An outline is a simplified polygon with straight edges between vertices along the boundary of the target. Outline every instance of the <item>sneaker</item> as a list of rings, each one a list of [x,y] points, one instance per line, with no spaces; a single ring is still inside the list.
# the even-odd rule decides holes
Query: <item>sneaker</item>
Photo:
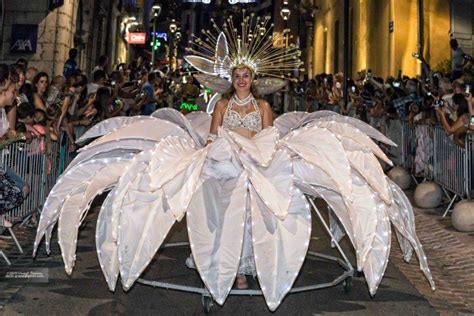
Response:
[[[196,267],[193,259],[192,254],[185,260],[185,264],[187,268],[192,269],[196,269]]]

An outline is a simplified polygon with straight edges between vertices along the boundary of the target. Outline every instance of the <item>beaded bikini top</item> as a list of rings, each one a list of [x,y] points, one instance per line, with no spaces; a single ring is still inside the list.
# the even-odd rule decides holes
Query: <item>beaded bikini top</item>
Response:
[[[255,111],[248,113],[242,117],[237,111],[233,110],[234,103],[235,104],[239,105],[238,99],[234,96],[232,96],[229,101],[226,111],[223,118],[223,122],[222,126],[230,130],[238,128],[246,128],[257,133],[262,130],[262,121],[261,116],[257,102],[257,100],[252,96],[249,101],[254,107]]]

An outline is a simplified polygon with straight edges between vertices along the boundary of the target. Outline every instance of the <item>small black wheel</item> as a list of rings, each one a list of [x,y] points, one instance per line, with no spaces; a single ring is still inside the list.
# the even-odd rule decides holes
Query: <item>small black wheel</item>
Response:
[[[212,297],[206,295],[202,295],[202,306],[205,313],[211,313],[209,312],[211,311],[213,304],[214,306]]]
[[[352,287],[352,277],[349,277],[347,278],[343,281],[344,292],[346,293],[349,293]]]

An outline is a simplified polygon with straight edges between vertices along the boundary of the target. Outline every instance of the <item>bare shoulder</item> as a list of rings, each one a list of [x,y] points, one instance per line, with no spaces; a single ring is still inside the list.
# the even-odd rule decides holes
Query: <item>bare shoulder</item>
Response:
[[[216,103],[214,112],[221,113],[223,113],[225,110],[228,104],[229,100],[227,99],[221,99]]]
[[[269,112],[271,109],[270,105],[266,100],[262,99],[258,99],[257,102],[258,105],[261,110],[266,111],[268,110]]]

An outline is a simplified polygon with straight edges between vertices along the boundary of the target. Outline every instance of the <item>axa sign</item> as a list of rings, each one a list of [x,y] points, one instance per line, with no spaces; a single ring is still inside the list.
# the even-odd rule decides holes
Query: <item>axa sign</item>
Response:
[[[36,53],[37,45],[37,41],[38,25],[17,24],[13,24],[12,27],[11,37],[10,44],[10,52],[15,53],[32,54]]]
[[[145,44],[146,42],[146,33],[130,32],[128,35],[127,40],[129,44]]]

